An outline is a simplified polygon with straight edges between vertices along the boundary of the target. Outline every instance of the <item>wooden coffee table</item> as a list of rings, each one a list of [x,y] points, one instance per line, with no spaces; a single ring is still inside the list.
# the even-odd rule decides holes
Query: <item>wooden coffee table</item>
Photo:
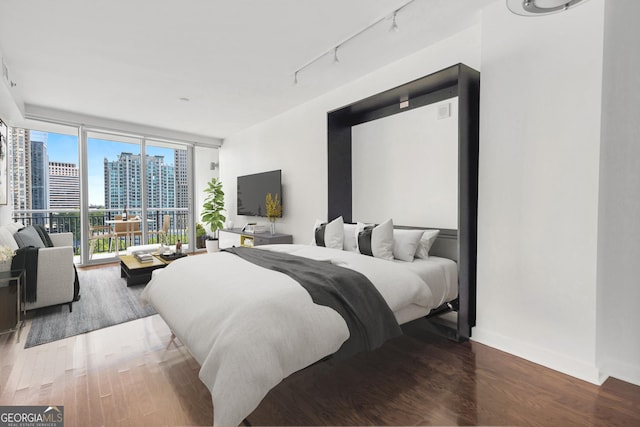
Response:
[[[164,261],[158,257],[154,256],[152,258],[152,262],[140,263],[134,255],[124,255],[119,256],[121,268],[121,277],[126,278],[127,286],[142,284],[147,283],[151,278],[152,272],[157,269],[166,267],[169,263]]]

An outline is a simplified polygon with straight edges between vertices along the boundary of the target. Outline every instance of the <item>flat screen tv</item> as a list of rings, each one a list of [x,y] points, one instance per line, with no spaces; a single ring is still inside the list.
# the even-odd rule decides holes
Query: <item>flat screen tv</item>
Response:
[[[275,170],[266,172],[242,176],[238,176],[237,181],[237,215],[266,217],[266,203],[265,201],[267,193],[271,193],[273,197],[278,194],[282,205],[281,170]]]

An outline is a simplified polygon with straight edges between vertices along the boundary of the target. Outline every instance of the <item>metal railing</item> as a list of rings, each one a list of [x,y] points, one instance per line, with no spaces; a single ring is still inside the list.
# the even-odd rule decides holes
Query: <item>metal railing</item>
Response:
[[[81,249],[81,234],[82,227],[80,215],[80,210],[14,210],[12,216],[13,220],[28,225],[38,224],[44,226],[50,233],[69,232],[73,233],[74,254],[80,255]],[[147,221],[142,221],[147,227],[149,232],[161,230],[165,214],[170,216],[170,225],[166,243],[174,244],[179,240],[184,243],[188,243],[188,210],[184,208],[147,208]],[[103,209],[89,208],[89,223],[85,228],[85,234],[89,236],[90,227],[101,226],[111,226],[107,221],[115,220],[116,216],[123,214],[121,209]],[[93,254],[104,253],[109,253],[112,246],[109,238],[95,239]],[[135,239],[134,244],[158,243],[158,233],[147,233],[147,241],[143,242],[141,236]],[[118,250],[126,250],[126,240],[117,239]],[[127,211],[128,216],[141,216],[141,210],[132,209]]]

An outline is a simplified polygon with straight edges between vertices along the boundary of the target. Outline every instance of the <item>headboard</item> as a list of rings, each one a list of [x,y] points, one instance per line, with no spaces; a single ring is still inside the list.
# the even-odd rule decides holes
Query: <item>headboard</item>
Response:
[[[436,240],[428,253],[431,255],[452,259],[457,262],[459,257],[458,250],[458,234],[457,230],[441,229]]]
[[[451,259],[457,262],[459,257],[458,250],[458,231],[453,229],[439,229],[440,231],[433,245],[429,251],[429,254],[435,256]],[[427,230],[431,228],[423,227],[400,226],[394,226],[394,229],[410,229]]]
[[[436,103],[458,96],[457,132],[457,161],[458,179],[457,188],[451,189],[458,200],[457,225],[452,229],[442,230],[432,249],[431,253],[456,260],[458,267],[459,289],[459,307],[455,335],[458,340],[468,339],[476,320],[476,270],[478,179],[479,113],[480,73],[463,64],[456,65],[342,107],[328,113],[328,220],[342,216],[345,222],[353,222],[353,180],[352,173],[353,163],[352,128],[360,124]],[[398,191],[409,191],[410,184],[406,185]],[[393,204],[402,209],[409,209],[403,204]],[[423,225],[432,227],[436,225],[429,221]],[[420,192],[412,190],[416,197],[420,197]]]

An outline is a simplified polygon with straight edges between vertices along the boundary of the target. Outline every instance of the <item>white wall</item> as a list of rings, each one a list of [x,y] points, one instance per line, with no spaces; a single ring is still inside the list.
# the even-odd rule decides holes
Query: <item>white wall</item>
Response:
[[[604,1],[594,0],[563,13],[535,18],[520,17],[509,12],[501,0],[483,10],[479,187],[477,310],[477,327],[472,331],[475,340],[597,384],[600,380],[596,362],[596,282],[600,129]]]
[[[208,182],[213,178],[219,178],[220,167],[218,165],[215,169],[211,169],[211,163],[219,163],[219,149],[200,146],[194,146],[194,167],[195,171],[194,176],[196,177],[194,185],[195,204],[196,208],[195,222],[201,222],[200,217],[204,200],[206,197],[204,191],[208,186]],[[223,191],[228,191],[223,185]],[[210,232],[207,226],[207,232]],[[230,207],[226,206],[227,210]]]
[[[638,44],[640,29],[637,24],[637,18],[640,14],[640,3],[636,0],[616,0],[606,2],[604,44],[605,44],[600,172],[600,204],[598,228],[598,346],[601,369],[612,376],[640,385],[640,311],[637,306],[640,300],[640,94],[637,89],[640,85],[640,50]]]
[[[465,31],[355,81],[273,119],[227,138],[220,152],[221,164],[221,177],[225,190],[227,207],[234,223],[238,225],[256,218],[236,217],[236,176],[282,168],[283,190],[283,218],[277,222],[277,231],[293,234],[295,243],[308,243],[311,239],[313,225],[316,219],[326,219],[327,211],[327,112],[455,64],[461,62],[479,70],[480,62],[480,26],[473,26]],[[263,217],[257,221],[266,222]]]
[[[326,142],[326,112],[462,61],[481,71],[481,113],[478,239],[478,317],[473,339],[596,384],[609,375],[640,384],[640,315],[638,310],[640,266],[640,163],[640,111],[638,33],[634,28],[640,2],[633,0],[608,1],[605,30],[605,0],[593,0],[564,13],[534,18],[524,18],[511,14],[500,0],[483,9],[482,27],[477,26],[260,125],[229,138],[221,150],[222,178],[226,185],[228,205],[235,204],[235,176],[281,167],[286,191],[285,216],[277,229],[294,234],[295,242],[308,243],[314,218],[325,218],[327,209]],[[608,48],[603,60],[605,34]]]
[[[395,225],[406,225],[450,229],[458,229],[458,97],[361,124],[352,127],[352,220],[368,223],[380,223],[392,217]],[[449,116],[439,119],[440,107],[448,108]]]

